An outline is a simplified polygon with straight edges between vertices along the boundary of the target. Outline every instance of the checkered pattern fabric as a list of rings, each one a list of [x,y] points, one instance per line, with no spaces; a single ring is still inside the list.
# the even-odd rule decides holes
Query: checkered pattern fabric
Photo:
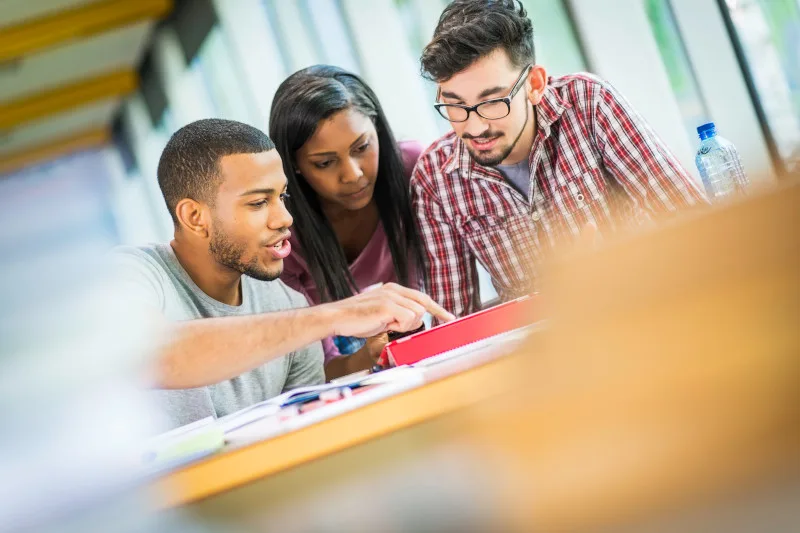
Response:
[[[451,131],[423,152],[411,180],[413,208],[420,227],[426,253],[430,296],[458,317],[480,309],[475,259],[487,269],[503,301],[536,290],[536,264],[557,243],[572,243],[591,222],[603,233],[628,224],[638,225],[706,200],[700,188],[638,113],[609,83],[586,73],[550,79],[541,103],[534,108],[538,129],[529,158],[531,172],[530,189],[527,198],[506,181],[497,169],[482,166],[473,160],[460,139]]]

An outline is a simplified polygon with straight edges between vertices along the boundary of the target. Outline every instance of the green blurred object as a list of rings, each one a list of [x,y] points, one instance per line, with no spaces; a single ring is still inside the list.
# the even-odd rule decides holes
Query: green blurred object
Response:
[[[214,419],[210,417],[165,433],[154,438],[149,442],[141,459],[149,471],[158,472],[175,468],[212,454],[222,449],[225,443],[223,428],[216,424]]]
[[[697,126],[712,121],[699,87],[691,62],[689,58],[671,6],[668,0],[645,0],[645,9],[673,92],[680,108],[686,130],[693,143],[696,139],[695,131]]]

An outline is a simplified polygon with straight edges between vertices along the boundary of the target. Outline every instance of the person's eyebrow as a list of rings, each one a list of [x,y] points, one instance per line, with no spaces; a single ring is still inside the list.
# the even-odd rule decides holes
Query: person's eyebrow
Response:
[[[497,86],[495,87],[488,88],[480,92],[477,99],[482,99],[493,95],[504,94],[510,90],[505,87]],[[457,100],[462,102],[465,100],[457,94],[447,91],[440,92],[441,97]]]
[[[261,194],[268,196],[277,194],[275,192],[283,192],[287,187],[288,181],[280,191],[273,188],[263,188],[251,189],[244,192],[240,194],[240,197],[248,196],[252,195]]]
[[[447,91],[443,91],[441,92],[440,93],[440,98],[447,98],[460,101],[464,101],[460,96],[454,93]]]
[[[363,141],[365,136],[367,135],[367,132],[363,132],[350,146],[350,148],[352,148],[359,144]]]
[[[326,152],[317,152],[308,154],[309,157],[314,156],[320,156],[337,155],[337,153],[333,151],[328,151]],[[358,144],[363,141],[363,139],[367,134],[367,132],[363,132],[350,146],[351,149]]]
[[[509,88],[500,86],[494,86],[496,87],[489,88],[482,91],[478,96],[479,99],[494,95],[501,94],[507,94],[510,90]]]

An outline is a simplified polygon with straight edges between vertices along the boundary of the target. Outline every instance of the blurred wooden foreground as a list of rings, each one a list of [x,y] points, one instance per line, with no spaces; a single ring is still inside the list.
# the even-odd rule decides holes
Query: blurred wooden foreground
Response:
[[[642,234],[606,243],[597,250],[579,251],[548,266],[542,296],[551,303],[549,328],[533,335],[519,353],[457,377],[500,391],[477,403],[465,402],[465,407],[190,505],[185,509],[218,524],[236,524],[244,530],[318,531],[710,531],[798,530],[800,514],[793,504],[800,492],[800,186],[794,181],[734,203],[693,214]]]
[[[551,265],[546,284],[553,327],[530,341],[519,370],[531,380],[502,415],[475,418],[475,438],[490,441],[511,454],[531,497],[528,506],[516,499],[513,513],[541,531],[586,530],[638,520],[669,523],[684,511],[736,497],[746,499],[747,491],[785,482],[800,497],[800,239],[800,188],[797,182],[692,216],[642,235],[613,242],[596,251],[579,253]],[[761,523],[758,531],[773,530]]]

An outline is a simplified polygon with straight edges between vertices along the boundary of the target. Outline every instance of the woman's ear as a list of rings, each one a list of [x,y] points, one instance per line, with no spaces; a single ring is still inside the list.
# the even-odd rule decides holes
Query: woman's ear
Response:
[[[547,86],[547,73],[544,67],[539,65],[534,65],[531,69],[528,75],[528,80],[525,86],[529,101],[534,105],[538,105],[542,99]]]
[[[192,234],[202,238],[206,238],[210,235],[209,226],[209,208],[204,204],[188,198],[183,198],[176,206],[176,213],[179,227]]]

